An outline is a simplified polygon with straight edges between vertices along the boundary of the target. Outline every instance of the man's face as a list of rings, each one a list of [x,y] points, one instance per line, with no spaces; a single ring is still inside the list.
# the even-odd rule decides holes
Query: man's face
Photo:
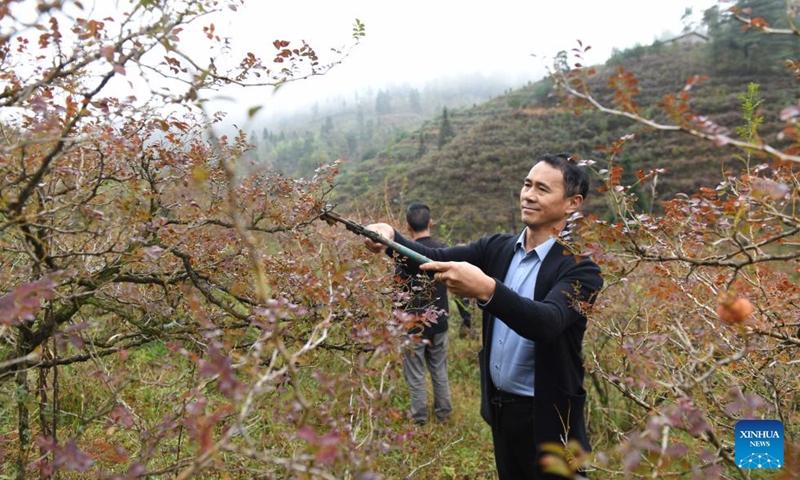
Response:
[[[579,194],[565,199],[565,186],[562,172],[544,161],[540,161],[533,166],[526,178],[520,193],[521,220],[528,227],[535,230],[546,228],[561,229],[569,216],[579,208],[582,202],[582,198]]]

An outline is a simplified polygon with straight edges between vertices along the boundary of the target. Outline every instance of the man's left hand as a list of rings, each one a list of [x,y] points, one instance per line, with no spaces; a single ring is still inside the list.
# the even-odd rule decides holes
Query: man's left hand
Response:
[[[477,299],[481,302],[486,302],[493,296],[495,288],[495,279],[484,274],[478,267],[466,262],[438,262],[434,261],[420,265],[421,270],[436,272],[434,276],[434,280],[444,283],[447,287],[449,292],[457,296],[463,296]]]

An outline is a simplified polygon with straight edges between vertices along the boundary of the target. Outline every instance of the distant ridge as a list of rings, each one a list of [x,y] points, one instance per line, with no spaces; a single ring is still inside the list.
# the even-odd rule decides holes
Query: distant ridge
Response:
[[[702,187],[715,187],[723,178],[723,170],[740,168],[739,152],[714,146],[683,134],[648,131],[631,121],[590,111],[577,115],[560,107],[552,95],[552,80],[545,79],[474,106],[449,110],[449,120],[454,134],[440,150],[436,145],[442,117],[426,122],[421,128],[405,132],[372,155],[346,161],[333,194],[343,209],[386,216],[397,215],[409,199],[423,199],[437,212],[439,235],[462,241],[493,232],[519,229],[517,198],[521,182],[536,156],[542,153],[568,151],[582,158],[592,158],[602,166],[610,158],[596,148],[631,133],[637,134],[615,161],[625,167],[625,179],[632,179],[638,170],[666,168],[668,173],[660,177],[656,191],[645,189],[640,194],[642,207],[658,212],[661,202],[680,192],[692,194]],[[642,93],[637,100],[642,109],[658,117],[657,104],[663,96],[680,92],[689,76],[699,74],[708,76],[709,80],[696,85],[692,91],[692,108],[719,124],[734,129],[742,123],[740,95],[746,92],[749,82],[760,84],[766,112],[779,112],[786,100],[781,93],[795,88],[793,77],[746,68],[719,73],[710,58],[710,50],[704,42],[675,42],[640,49],[640,55],[609,59],[590,83],[597,96],[608,103],[611,93],[605,85],[607,78],[621,64],[638,78]],[[781,125],[776,114],[766,113],[760,131],[764,140],[776,142]],[[602,196],[593,192],[588,200],[586,212],[606,215]],[[421,154],[420,137],[427,147]]]

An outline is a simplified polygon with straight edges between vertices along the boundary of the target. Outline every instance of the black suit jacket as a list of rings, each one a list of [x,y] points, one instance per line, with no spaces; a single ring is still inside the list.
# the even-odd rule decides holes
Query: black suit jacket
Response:
[[[433,282],[431,273],[425,276],[430,278],[427,282],[418,276],[409,274],[406,269],[408,258],[399,255],[396,259],[395,276],[398,282],[410,296],[409,302],[406,306],[405,312],[416,314],[423,314],[432,309],[436,310],[435,321],[428,324],[417,325],[407,333],[412,334],[422,333],[424,338],[432,338],[437,334],[448,331],[449,303],[446,284],[439,282]],[[440,248],[448,246],[427,236],[416,239],[418,243],[433,248]]]
[[[432,249],[414,242],[395,232],[395,241],[436,261],[465,261],[477,266],[486,274],[496,279],[496,289],[492,298],[483,308],[483,347],[479,353],[481,372],[481,414],[490,425],[495,426],[495,419],[489,401],[495,388],[488,373],[489,352],[495,318],[500,318],[519,335],[535,342],[535,415],[537,444],[548,442],[562,443],[564,438],[577,440],[587,452],[591,449],[586,429],[584,416],[586,392],[583,386],[584,374],[582,343],[587,324],[584,307],[593,303],[603,283],[599,266],[588,258],[573,256],[561,243],[556,243],[545,258],[540,268],[533,297],[520,295],[502,283],[513,256],[513,250],[519,235],[495,234],[466,245],[437,249]]]

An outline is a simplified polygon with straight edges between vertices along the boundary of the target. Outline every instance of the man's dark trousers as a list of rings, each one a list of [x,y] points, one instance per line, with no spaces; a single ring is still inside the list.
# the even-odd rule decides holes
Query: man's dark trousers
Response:
[[[492,408],[496,410],[497,426],[492,429],[496,466],[500,480],[537,480],[541,477],[537,459],[537,451],[535,439],[535,430],[533,397],[525,397],[513,395],[497,391],[492,400]]]

